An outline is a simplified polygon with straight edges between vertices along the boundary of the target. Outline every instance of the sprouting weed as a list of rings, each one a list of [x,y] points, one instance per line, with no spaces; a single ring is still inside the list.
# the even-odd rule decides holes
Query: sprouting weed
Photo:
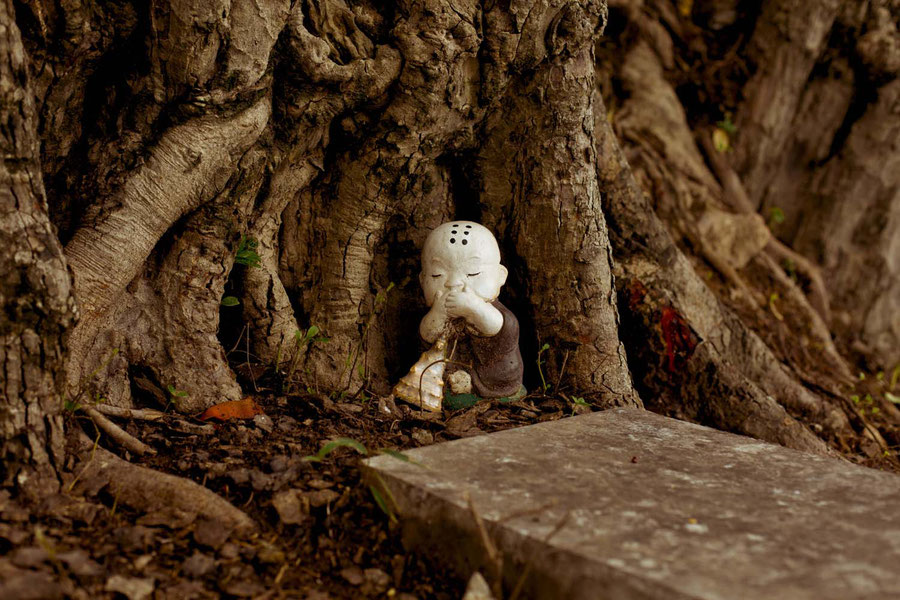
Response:
[[[545,351],[549,350],[550,346],[547,342],[539,349],[537,356],[537,361],[536,359],[539,374],[541,379],[543,392],[546,392],[549,388],[549,384],[547,384],[542,368],[542,364],[545,362],[542,359],[542,355]]]
[[[261,258],[256,251],[258,247],[258,241],[251,237],[243,236],[240,242],[236,253],[234,263],[253,268],[260,267]]]

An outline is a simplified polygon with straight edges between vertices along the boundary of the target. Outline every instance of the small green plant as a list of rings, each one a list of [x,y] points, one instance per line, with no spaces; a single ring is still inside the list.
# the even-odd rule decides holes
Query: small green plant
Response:
[[[770,208],[769,213],[768,225],[770,229],[775,225],[780,225],[784,223],[786,219],[786,216],[783,210],[779,207],[775,206]]]
[[[545,392],[549,389],[549,385],[546,381],[542,368],[544,362],[542,359],[542,354],[548,350],[549,350],[550,346],[547,342],[538,350],[537,358],[536,361],[539,374],[542,384],[541,384],[543,392]]]
[[[573,404],[572,415],[576,415],[576,411],[579,406],[586,407],[590,407],[590,404],[586,401],[585,401],[583,397],[572,397],[571,400]]]
[[[386,302],[389,293],[395,286],[394,282],[390,282],[384,290],[377,293],[373,303],[373,308],[364,325],[358,342],[355,347],[346,358],[338,380],[342,381],[347,372],[351,373],[344,390],[340,393],[345,394],[352,381],[352,371],[356,371],[362,381],[360,391],[365,388],[367,376],[367,369],[368,347],[366,343],[369,330],[380,310]]]
[[[166,409],[173,405],[177,407],[178,403],[180,399],[188,396],[188,392],[178,389],[174,386],[170,384],[166,386],[169,393],[169,400]]]
[[[339,437],[327,443],[314,455],[305,456],[303,460],[310,462],[320,462],[335,450],[342,447],[347,447],[352,449],[365,456],[369,454],[365,446],[359,442],[351,438]]]
[[[391,508],[397,506],[396,501],[380,475],[374,473],[377,485],[373,484],[367,485],[374,500],[381,511],[393,522],[397,521],[395,511]],[[328,442],[314,455],[305,456],[303,460],[316,463],[321,462],[330,454],[340,447],[349,447],[365,457],[369,455],[367,448],[361,443],[351,438],[340,437]],[[384,454],[409,463],[423,466],[397,450],[387,448],[378,450],[375,454]]]
[[[242,236],[236,253],[234,263],[253,268],[260,267],[261,258],[256,251],[258,247],[258,241],[251,237],[246,236]]]
[[[737,128],[732,120],[732,116],[730,112],[725,112],[723,119],[717,122],[716,126],[726,132],[727,134],[732,135],[736,134]]]
[[[240,304],[239,299],[234,296],[226,296],[221,299],[220,305],[227,307],[231,307],[236,306]]]
[[[328,342],[330,338],[319,334],[322,332],[318,326],[312,325],[304,332],[297,330],[294,335],[296,346],[288,368],[284,375],[285,381],[290,382],[294,375],[298,366],[300,357],[306,347],[318,343]],[[279,348],[276,358],[276,365],[280,364],[281,348]]]
[[[721,153],[725,153],[732,150],[732,138],[735,134],[737,129],[731,119],[731,113],[725,113],[724,118],[716,123],[716,128],[712,133],[712,140],[714,148]]]
[[[77,392],[72,399],[65,397],[63,399],[63,408],[70,412],[74,412],[82,408],[78,401],[85,392],[87,382],[94,380],[97,376],[113,359],[119,352],[119,348],[114,348],[101,364],[89,374],[83,377],[79,382],[79,387]],[[96,403],[105,402],[105,399],[98,397],[93,401]]]

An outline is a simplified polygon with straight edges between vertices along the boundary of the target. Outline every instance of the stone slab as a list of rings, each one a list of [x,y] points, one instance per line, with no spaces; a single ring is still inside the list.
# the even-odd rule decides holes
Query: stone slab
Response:
[[[403,524],[404,542],[414,549],[430,553],[465,577],[488,562],[468,500],[486,524],[485,528],[503,554],[506,585],[512,587],[525,574],[526,597],[594,599],[835,600],[900,598],[900,476],[876,471],[632,409],[617,409],[415,449],[407,453],[418,465],[384,455],[366,461],[369,481],[389,489]]]

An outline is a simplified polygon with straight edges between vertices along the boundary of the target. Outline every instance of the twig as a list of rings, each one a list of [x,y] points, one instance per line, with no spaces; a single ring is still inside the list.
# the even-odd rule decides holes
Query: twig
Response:
[[[106,416],[135,419],[149,421],[157,421],[167,416],[164,412],[152,409],[139,409],[123,408],[101,403],[91,406],[98,412]]]
[[[116,442],[123,447],[137,455],[156,454],[155,450],[129,434],[92,407],[84,406],[83,410],[94,422],[94,423]]]
[[[241,331],[237,340],[232,348],[226,353],[226,357],[229,356],[236,351],[244,335],[244,332],[248,329],[249,325],[245,324]]]
[[[566,367],[569,354],[569,350],[566,349],[559,377],[553,391],[554,395],[558,392],[559,387],[563,379]]]
[[[475,522],[490,565],[494,569],[493,586],[493,592],[496,598],[500,600],[502,596],[502,557],[493,542],[488,533],[483,520],[476,509],[469,493],[466,491],[465,496],[466,502]]]
[[[84,467],[73,479],[67,489],[67,492],[71,492],[78,481],[91,465],[94,459],[101,435],[100,431],[96,429],[96,425],[95,423],[96,437],[91,445],[91,449],[89,457]],[[81,434],[86,438],[86,435],[82,430]],[[88,440],[90,442],[89,437]]]
[[[510,596],[509,600],[516,600],[523,588],[525,581],[530,573],[535,561],[537,550],[535,548],[535,552],[526,564]],[[571,512],[567,511],[556,525],[544,538],[543,543],[546,544],[566,525],[570,517]]]

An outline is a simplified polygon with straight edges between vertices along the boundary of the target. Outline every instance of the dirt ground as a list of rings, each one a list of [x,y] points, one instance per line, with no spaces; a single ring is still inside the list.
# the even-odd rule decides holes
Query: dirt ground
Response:
[[[210,521],[182,525],[135,513],[119,504],[106,488],[92,489],[90,482],[78,481],[65,486],[65,493],[47,503],[54,516],[38,518],[5,495],[0,495],[0,598],[7,600],[33,598],[307,598],[311,599],[381,597],[401,600],[460,598],[466,583],[404,551],[399,528],[392,516],[380,509],[360,475],[361,452],[351,447],[339,447],[318,462],[307,460],[331,440],[344,437],[359,443],[369,452],[406,449],[567,416],[590,409],[559,398],[531,398],[512,404],[484,402],[472,408],[424,420],[416,409],[371,399],[336,402],[317,394],[277,394],[257,380],[258,393],[252,396],[266,413],[251,419],[185,423],[181,417],[152,422],[116,420],[130,433],[157,449],[156,456],[131,461],[195,480],[241,508],[259,524],[258,533],[238,538]],[[95,431],[87,416],[69,415],[67,427]]]
[[[474,407],[428,419],[412,408],[365,397],[340,403],[313,393],[278,394],[263,380],[244,382],[266,414],[223,422],[186,421],[176,416],[155,422],[117,420],[125,429],[157,450],[157,456],[130,460],[200,482],[249,514],[259,526],[257,533],[238,537],[212,522],[175,523],[154,515],[140,515],[119,504],[107,489],[78,479],[79,465],[75,465],[61,496],[47,500],[46,511],[54,516],[37,517],[0,491],[0,597],[5,600],[39,598],[121,598],[138,599],[243,598],[294,598],[321,600],[330,598],[459,599],[466,583],[403,549],[399,525],[378,505],[360,475],[361,449],[370,454],[387,449],[400,450],[565,417],[593,409],[565,395],[534,395],[515,403],[482,402]],[[896,462],[859,451],[859,444],[853,452],[843,451],[854,462],[891,469]],[[353,440],[362,446],[336,448],[319,462],[307,460],[336,438]],[[68,428],[82,427],[88,433],[96,431],[89,419],[77,412],[68,416]],[[256,370],[243,365],[245,378]]]

